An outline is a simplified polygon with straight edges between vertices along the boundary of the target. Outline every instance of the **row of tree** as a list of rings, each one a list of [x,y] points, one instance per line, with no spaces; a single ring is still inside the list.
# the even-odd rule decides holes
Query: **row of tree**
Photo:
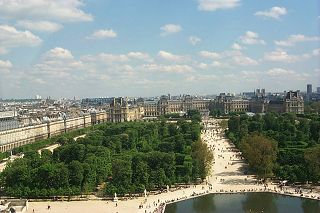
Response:
[[[200,125],[198,112],[190,112],[191,122],[180,120],[176,123],[169,123],[164,120],[153,122],[140,122],[108,123],[100,125],[88,133],[85,138],[79,138],[76,142],[69,138],[61,137],[58,141],[63,145],[52,152],[45,150],[40,154],[35,151],[27,151],[24,158],[14,161],[0,174],[0,183],[6,195],[18,197],[40,197],[85,194],[95,192],[98,186],[104,186],[104,193],[110,195],[116,194],[142,193],[144,189],[151,190],[178,183],[189,183],[206,177],[210,169],[211,162],[213,157],[206,144],[200,141]]]
[[[228,124],[227,136],[240,148],[252,169],[262,177],[269,177],[275,175],[280,178],[294,182],[301,182],[312,181],[316,183],[320,181],[320,116],[315,114],[309,115],[279,114],[273,113],[268,113],[264,115],[256,115],[252,117],[245,115],[233,116],[229,119]]]

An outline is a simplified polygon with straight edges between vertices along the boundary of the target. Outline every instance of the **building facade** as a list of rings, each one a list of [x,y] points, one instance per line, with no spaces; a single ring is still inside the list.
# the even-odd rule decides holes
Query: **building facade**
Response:
[[[240,113],[241,112],[249,112],[249,100],[240,98],[238,97],[234,97],[234,96],[229,94],[221,93],[216,99],[213,103],[213,108],[216,110],[220,111],[220,113],[224,114],[228,114],[234,112]]]
[[[108,121],[113,122],[121,122],[139,120],[143,119],[144,114],[144,110],[143,106],[135,105],[129,105],[127,99],[122,97],[118,97],[120,98],[114,98],[107,109],[108,117]]]
[[[154,100],[148,100],[144,101],[143,105],[144,107],[144,116],[147,117],[156,117],[167,114],[176,113],[184,114],[190,110],[194,110],[192,109],[198,110],[203,114],[209,111],[209,106],[210,100],[201,99],[197,99],[189,95],[184,95],[181,99],[173,100],[170,99],[170,96],[161,96],[159,100],[158,101]]]
[[[304,114],[304,100],[299,90],[297,91],[293,91],[285,92],[284,96],[273,98],[269,98],[265,97],[265,90],[257,90],[255,97],[248,99],[240,97],[236,97],[232,95],[228,94],[222,93],[212,102],[212,110],[218,110],[221,114],[238,113],[248,112],[259,113],[274,112],[278,113],[291,112],[289,113]]]
[[[286,96],[284,100],[284,111],[286,112],[290,112],[298,114],[303,114],[304,112],[304,101],[302,95],[301,95],[299,90],[297,91],[290,91],[286,93]]]

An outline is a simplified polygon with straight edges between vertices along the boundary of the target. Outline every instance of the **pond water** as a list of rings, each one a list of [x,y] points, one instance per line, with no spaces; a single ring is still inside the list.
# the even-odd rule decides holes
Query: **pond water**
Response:
[[[165,213],[251,213],[249,212],[256,213],[316,213],[320,213],[320,201],[296,197],[292,197],[283,195],[279,195],[270,193],[245,193],[241,194],[212,194],[206,195],[199,197],[170,204],[166,206]]]

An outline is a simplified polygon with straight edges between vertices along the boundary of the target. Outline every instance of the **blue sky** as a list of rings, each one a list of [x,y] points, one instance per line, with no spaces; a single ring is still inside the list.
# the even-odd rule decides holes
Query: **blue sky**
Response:
[[[0,0],[0,98],[16,98],[33,97],[38,94],[44,97],[74,97],[133,96],[150,96],[164,94],[216,94],[220,92],[233,92],[252,91],[256,88],[264,88],[268,91],[281,91],[293,89],[305,90],[306,84],[311,82],[315,87],[320,85],[320,32],[320,3],[316,0],[303,1],[299,0],[267,1],[244,0],[71,0]]]

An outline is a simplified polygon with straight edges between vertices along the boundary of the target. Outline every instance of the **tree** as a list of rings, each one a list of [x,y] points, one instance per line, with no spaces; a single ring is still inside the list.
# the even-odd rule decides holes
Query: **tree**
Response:
[[[83,163],[82,165],[84,174],[83,175],[83,180],[81,184],[81,192],[88,193],[93,191],[96,185],[97,181],[96,182],[97,177],[95,176],[97,176],[96,172],[93,167],[95,165],[91,165],[87,163]]]
[[[201,115],[199,111],[200,110],[196,110],[190,109],[192,110],[188,110],[187,114],[188,116],[192,121],[199,122],[201,121]]]
[[[96,126],[94,130],[87,132],[87,136],[75,142],[69,134],[52,140],[52,142],[60,141],[61,146],[54,150],[53,154],[45,149],[40,156],[34,146],[23,149],[25,157],[8,164],[6,168],[0,175],[0,183],[6,195],[32,197],[41,197],[61,195],[70,196],[95,192],[97,185],[104,184],[106,193],[113,196],[115,192],[119,195],[134,192],[142,193],[144,189],[152,189],[183,182],[187,183],[200,177],[204,179],[208,171],[208,167],[211,162],[207,146],[200,141],[200,133],[201,127],[197,119],[199,112],[193,112],[192,117],[192,122],[186,122],[183,117],[176,123],[167,123],[166,119],[161,122],[139,122],[109,123]]]
[[[310,179],[316,183],[320,181],[320,145],[317,145],[317,146],[310,148],[306,149],[305,152],[305,159],[307,163],[310,175]]]
[[[137,162],[137,163],[133,165],[133,172],[132,179],[136,186],[137,185],[141,185],[145,187],[143,188],[146,188],[148,184],[149,180],[149,174],[148,172],[149,168],[146,162],[141,160]]]
[[[116,193],[123,194],[127,193],[130,191],[131,185],[132,175],[131,160],[115,159],[112,163],[112,185],[114,185],[119,191]]]
[[[273,173],[273,169],[275,165],[276,158],[277,152],[277,144],[275,141],[271,140],[260,134],[255,133],[246,137],[242,140],[240,144],[240,148],[248,162],[250,167],[255,171],[256,171],[259,177],[264,178],[270,177]]]
[[[208,174],[209,174],[211,168],[213,157],[213,153],[208,149],[207,144],[203,142],[200,140],[198,140],[198,141],[192,144],[192,151],[191,155],[192,155],[194,171],[193,172],[194,179],[198,178],[205,179]]]
[[[256,116],[250,117],[243,115],[237,117],[231,117],[228,122],[229,130],[226,131],[227,136],[238,148],[240,142],[244,139],[247,134],[251,135],[255,131],[275,141],[277,141],[279,149],[279,153],[277,155],[277,166],[272,170],[279,178],[288,180],[291,182],[296,182],[315,181],[314,176],[310,168],[310,162],[308,166],[305,157],[305,150],[308,148],[312,148],[319,144],[320,144],[320,116],[315,114],[295,115],[291,113],[279,114],[281,113],[268,113],[262,116]]]
[[[73,186],[80,187],[84,177],[84,170],[82,164],[78,161],[73,161],[68,165],[69,173],[69,183]]]

